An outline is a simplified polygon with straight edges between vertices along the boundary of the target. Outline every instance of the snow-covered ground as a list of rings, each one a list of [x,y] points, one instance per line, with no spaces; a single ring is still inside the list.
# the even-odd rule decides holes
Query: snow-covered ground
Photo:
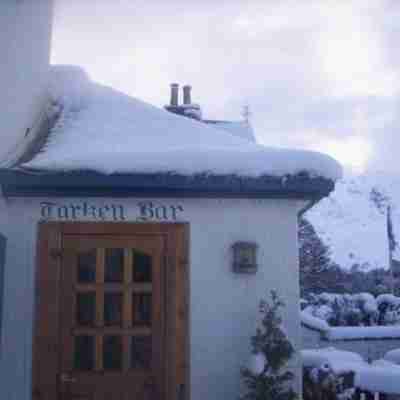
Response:
[[[384,361],[385,360],[400,366],[400,349],[396,349],[396,350],[389,351],[384,357]]]
[[[241,176],[256,176],[267,175],[281,177],[306,172],[313,176],[321,176],[336,181],[341,175],[341,168],[337,162],[328,156],[310,151],[277,149],[263,146],[237,136],[227,131],[189,118],[182,117],[158,108],[104,86],[92,82],[80,68],[59,67],[54,69],[51,90],[51,98],[60,115],[45,147],[26,167],[45,170],[93,170],[103,173],[149,173],[168,172],[188,175],[205,173],[210,174],[235,174]]]
[[[304,367],[315,367],[333,371],[336,374],[341,374],[349,372],[354,372],[354,383],[357,388],[374,393],[378,392],[390,394],[400,394],[400,366],[385,359],[375,361],[371,364],[366,363],[358,354],[347,351],[342,351],[332,347],[323,349],[302,350],[301,354]]]
[[[400,366],[391,363],[383,360],[379,360],[369,365],[357,369],[355,375],[355,386],[359,388],[373,393],[378,392],[390,394],[400,394]]]
[[[400,243],[400,176],[391,176],[382,172],[368,172],[362,175],[357,175],[345,172],[344,178],[337,183],[335,190],[329,197],[324,199],[305,215],[313,225],[324,242],[330,247],[332,254],[332,259],[341,266],[348,269],[354,264],[364,265],[366,269],[382,267],[387,269],[389,260],[386,221],[386,208],[389,203],[392,207],[393,225],[395,234],[399,232],[398,239]],[[398,248],[394,256],[400,259]]]
[[[339,374],[354,371],[361,367],[367,365],[360,355],[352,352],[339,350],[333,347],[329,347],[322,349],[306,349],[301,351],[302,361],[304,367],[320,367],[322,366],[329,367],[334,373]]]

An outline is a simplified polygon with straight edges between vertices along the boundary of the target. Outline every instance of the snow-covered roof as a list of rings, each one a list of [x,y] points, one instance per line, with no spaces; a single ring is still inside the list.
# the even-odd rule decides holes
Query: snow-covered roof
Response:
[[[245,121],[233,121],[211,120],[205,120],[205,122],[215,127],[215,128],[224,130],[232,134],[232,135],[237,136],[241,138],[246,139],[252,142],[256,142],[254,131],[250,123]]]
[[[230,134],[225,129],[217,129],[201,122],[175,115],[114,90],[90,81],[85,72],[75,67],[54,67],[52,75],[51,96],[54,104],[59,107],[60,115],[42,151],[22,167],[36,170],[63,171],[91,170],[105,174],[120,173],[163,173],[167,172],[188,175],[205,173],[219,175],[259,176],[266,175],[279,177],[307,172],[312,175],[336,181],[341,175],[341,169],[338,163],[328,156],[316,152],[268,148]]]
[[[141,195],[193,197],[275,198],[292,198],[310,200],[314,203],[334,190],[334,183],[341,175],[341,166],[330,157],[316,152],[271,148],[260,145],[203,122],[171,113],[148,104],[107,87],[92,82],[80,68],[55,67],[52,72],[50,92],[50,114],[56,117],[45,144],[35,153],[23,162],[0,168],[0,183],[5,196],[36,196],[40,195],[75,196],[97,195],[134,196]]]

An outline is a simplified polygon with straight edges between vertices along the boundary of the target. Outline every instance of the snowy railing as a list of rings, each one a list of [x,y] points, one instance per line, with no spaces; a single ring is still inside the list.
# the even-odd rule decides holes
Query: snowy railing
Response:
[[[361,391],[360,389],[356,389],[355,398],[355,400],[386,400],[387,398],[387,394],[378,392],[373,392],[375,393]]]
[[[356,352],[363,356],[367,360],[374,360],[382,358],[388,352],[394,349],[400,348],[400,325],[388,326],[348,327],[332,327],[328,325],[326,321],[315,317],[302,311],[301,315],[302,329],[302,343],[304,348],[325,348],[333,346],[342,350]]]

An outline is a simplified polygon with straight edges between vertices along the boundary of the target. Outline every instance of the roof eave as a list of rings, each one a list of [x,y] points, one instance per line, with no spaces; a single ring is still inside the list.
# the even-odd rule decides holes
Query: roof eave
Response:
[[[227,198],[291,198],[313,200],[317,200],[328,195],[334,188],[334,182],[325,178],[317,177],[311,177],[306,174],[300,174],[295,176],[275,177],[270,176],[250,177],[242,177],[235,175],[219,175],[201,174],[190,176],[168,173],[140,174],[119,174],[106,175],[91,171],[43,173],[13,169],[0,169],[0,183],[4,195],[8,197],[32,197],[55,196],[73,197],[80,196],[103,197],[132,197],[143,196],[166,197],[190,197]]]

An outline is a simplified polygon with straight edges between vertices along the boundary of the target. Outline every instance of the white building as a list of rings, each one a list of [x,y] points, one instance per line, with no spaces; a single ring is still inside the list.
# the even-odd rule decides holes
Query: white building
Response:
[[[6,0],[0,2],[0,24],[1,28],[0,43],[1,54],[0,73],[0,104],[1,114],[0,135],[1,139],[0,154],[0,163],[16,161],[12,158],[19,156],[34,136],[36,131],[46,117],[43,112],[48,97],[46,93],[49,65],[49,57],[51,32],[52,0]]]
[[[1,276],[2,311],[0,369],[2,396],[10,400],[47,399],[170,399],[203,399],[238,398],[240,384],[240,368],[248,362],[250,338],[255,332],[259,300],[275,288],[286,303],[284,322],[289,337],[296,349],[300,348],[297,215],[331,192],[341,169],[332,159],[317,153],[266,148],[193,119],[175,115],[91,82],[81,70],[62,67],[54,70],[50,82],[48,121],[36,130],[29,144],[23,147],[18,127],[0,132],[10,143],[6,160],[19,160],[0,169],[0,232],[6,240],[4,265]],[[42,95],[33,91],[33,74],[28,94],[21,89],[21,111],[29,102],[40,107]],[[241,265],[234,264],[232,246],[238,243],[248,246]],[[300,381],[300,365],[296,357],[291,366]],[[243,273],[249,266],[253,273]],[[43,74],[43,82],[51,76]]]

